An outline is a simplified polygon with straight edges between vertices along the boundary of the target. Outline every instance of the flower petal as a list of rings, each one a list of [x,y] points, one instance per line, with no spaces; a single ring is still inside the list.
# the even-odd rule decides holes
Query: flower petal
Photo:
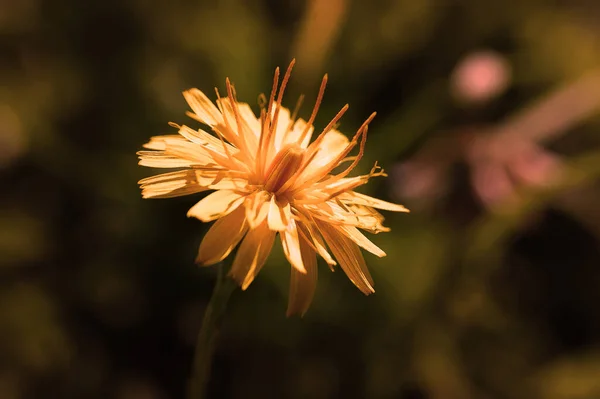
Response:
[[[219,110],[207,96],[201,91],[195,88],[183,92],[184,97],[194,112],[195,116],[195,119],[211,127],[221,123],[223,118]]]
[[[273,195],[270,202],[268,217],[268,224],[270,229],[277,231],[284,231],[288,226],[290,222],[291,218],[291,208],[289,203],[282,205],[278,203],[275,196]]]
[[[143,198],[167,198],[196,193],[212,189],[222,189],[233,190],[242,188],[247,186],[247,179],[231,176],[232,173],[228,171],[209,169],[190,169],[187,170],[171,172],[145,178],[139,181],[142,191]]]
[[[337,157],[346,149],[349,144],[349,139],[342,133],[334,129],[333,129],[326,133],[319,147],[319,152],[309,166],[310,170],[316,169],[325,165],[326,165]]]
[[[323,258],[333,271],[333,267],[337,264],[336,262],[327,251],[321,235],[316,228],[315,228],[310,225],[314,225],[314,221],[310,220],[304,220],[303,218],[303,222],[296,225],[300,234],[308,243],[312,243],[316,252]],[[302,218],[304,216],[298,215]]]
[[[309,210],[314,218],[331,224],[353,226],[376,233],[390,230],[385,227],[381,224],[383,218],[376,210],[363,206],[350,204],[346,205],[335,201],[328,201],[317,204],[305,205],[305,209]]]
[[[155,150],[164,150],[166,149],[166,145],[165,141],[168,139],[183,140],[185,139],[178,135],[164,135],[162,136],[157,136],[151,137],[150,141],[149,142],[144,144],[143,147],[148,149]]]
[[[207,232],[200,245],[196,263],[203,266],[211,265],[221,261],[226,258],[239,242],[246,232],[248,228],[245,218],[245,211],[243,207],[239,207],[228,215],[221,218],[216,221]]]
[[[290,112],[287,108],[279,107],[279,111],[277,121],[276,131],[275,132],[273,146],[274,144],[274,152],[276,153],[282,148],[284,144],[287,140],[287,133],[289,132],[290,122]],[[275,112],[276,104],[273,104],[273,110],[272,108],[271,118],[273,118]]]
[[[354,226],[343,225],[339,227],[345,235],[353,241],[358,245],[366,250],[379,257],[383,257],[387,254],[372,242],[365,236]]]
[[[300,249],[302,260],[307,273],[303,273],[294,268],[291,269],[290,288],[287,312],[287,317],[296,314],[304,315],[311,303],[314,296],[317,283],[317,269],[316,254],[309,244],[304,238],[300,238]]]
[[[242,290],[246,289],[254,279],[264,264],[272,248],[275,236],[275,232],[269,229],[266,221],[256,228],[249,231],[243,240],[239,248],[229,274],[233,278],[241,285]]]
[[[261,127],[260,121],[255,115],[248,103],[242,103],[238,102],[238,110],[240,115],[250,128],[251,131],[253,132],[257,139],[260,135]]]
[[[314,130],[314,126],[311,125],[308,129],[308,132],[301,143],[298,142],[304,131],[308,122],[299,117],[295,122],[290,132],[286,136],[286,138],[282,145],[290,144],[294,143],[305,149],[307,148]]]
[[[237,192],[230,190],[219,190],[210,194],[198,202],[188,211],[187,216],[197,218],[202,221],[206,222],[214,220],[224,216],[235,210],[244,200],[245,196]]]
[[[358,246],[348,238],[341,233],[333,226],[324,222],[319,222],[318,227],[333,254],[348,277],[356,287],[360,289],[364,294],[368,295],[374,292],[373,281],[360,250]]]
[[[307,271],[304,266],[300,248],[299,236],[295,221],[292,219],[289,223],[288,228],[285,230],[280,232],[281,241],[285,256],[293,267],[300,272],[305,274]]]
[[[179,134],[191,142],[197,144],[208,147],[213,150],[218,151],[224,155],[225,155],[224,148],[225,146],[230,153],[234,153],[238,150],[230,144],[224,143],[218,138],[212,135],[207,132],[200,129],[196,130],[184,125],[179,128]]]
[[[228,140],[244,151],[255,151],[257,144],[257,134],[252,130],[258,128],[260,133],[260,122],[254,117],[252,122],[248,115],[244,116],[240,109],[240,103],[234,100],[235,110],[232,106],[232,100],[228,97],[222,97],[217,100],[217,104],[223,115],[223,123],[218,125],[217,128],[222,135]],[[247,118],[251,121],[249,124]],[[243,113],[247,114],[247,110]],[[250,109],[250,113],[253,115]]]
[[[199,165],[207,165],[211,164],[216,165],[215,161],[209,152],[201,145],[195,142],[191,142],[184,137],[176,135],[153,136],[150,142],[145,144],[143,147],[157,151],[141,151],[137,153],[142,158],[154,156],[158,157],[162,155],[165,156],[179,158],[188,161],[190,165],[194,164]]]
[[[270,202],[269,200],[270,194],[265,191],[260,191],[248,196],[245,202],[246,214],[246,218],[249,224],[250,228],[254,228],[261,224],[267,217],[269,210]]]
[[[385,201],[363,194],[352,191],[350,191],[340,195],[339,197],[342,202],[355,204],[358,205],[363,205],[371,207],[390,211],[401,212],[410,212],[408,209],[401,205],[392,203]]]
[[[196,171],[192,170],[185,170],[166,173],[142,179],[138,182],[141,186],[143,198],[168,198],[196,193],[208,190],[209,188],[194,184],[196,180]]]
[[[142,166],[157,168],[173,168],[190,167],[194,164],[189,160],[183,159],[179,157],[165,153],[164,151],[139,151],[137,154],[140,160],[138,164]]]
[[[196,146],[196,151],[201,151],[207,154],[212,160],[212,162],[217,164],[227,169],[234,170],[243,170],[244,165],[239,163],[235,156],[238,152],[235,148],[225,142],[213,137],[216,142],[212,141],[208,141],[204,144],[187,143],[187,144]],[[185,125],[180,127],[180,132],[182,135],[189,134],[194,131]],[[172,147],[168,147],[170,150]]]

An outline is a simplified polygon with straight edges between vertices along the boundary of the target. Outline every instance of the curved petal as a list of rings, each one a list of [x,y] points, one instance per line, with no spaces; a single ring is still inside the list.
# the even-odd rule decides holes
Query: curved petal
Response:
[[[163,151],[138,151],[137,154],[140,159],[137,165],[155,168],[172,168],[191,167],[194,163],[189,160],[183,159],[177,156],[172,155],[168,154]]]
[[[290,120],[290,111],[286,108],[280,106],[277,120],[277,124],[274,137],[274,152],[277,153],[283,146],[287,141],[287,135],[289,131]],[[276,104],[273,104],[273,110],[271,114],[271,118],[273,118],[275,111]]]
[[[219,110],[213,102],[201,91],[195,88],[183,92],[184,97],[194,112],[193,117],[199,121],[209,126],[215,126],[221,122],[223,118]]]
[[[317,225],[333,254],[348,277],[356,287],[360,289],[364,294],[368,295],[375,292],[373,286],[374,284],[361,252],[358,246],[348,238],[341,233],[337,231],[335,227],[325,222],[319,222]]]
[[[265,191],[259,191],[247,197],[245,204],[246,212],[246,218],[249,224],[250,228],[254,228],[261,224],[267,217],[269,212],[270,203],[269,198],[269,194]]]
[[[142,191],[143,198],[167,198],[191,194],[213,189],[214,190],[234,190],[247,186],[247,180],[241,178],[228,176],[229,171],[209,169],[208,170],[200,169],[189,169],[180,171],[170,172],[146,178],[139,181]]]
[[[260,121],[255,115],[248,103],[242,103],[238,102],[238,110],[240,115],[250,128],[250,129],[254,134],[257,139],[259,138],[261,130],[261,126]]]
[[[209,188],[192,183],[196,181],[196,170],[184,170],[180,171],[170,172],[142,179],[138,182],[142,190],[142,198],[167,198],[191,194],[209,190]]]
[[[271,198],[269,207],[268,220],[268,224],[270,229],[277,231],[284,231],[288,226],[290,222],[291,218],[291,207],[289,203],[282,205],[277,202],[274,194]]]
[[[291,268],[290,287],[287,312],[286,313],[288,317],[295,314],[304,315],[311,303],[314,296],[317,283],[317,269],[316,254],[307,241],[301,237],[299,245],[303,263],[307,273],[302,273],[295,268]]]
[[[333,266],[337,265],[336,261],[332,258],[330,254],[328,253],[322,238],[316,227],[314,227],[314,221],[311,219],[307,219],[302,215],[298,215],[305,220],[301,223],[297,223],[297,227],[300,234],[310,245],[312,243],[313,248],[326,262],[329,266],[333,272]]]
[[[308,132],[303,139],[302,143],[298,143],[299,140],[307,126],[307,122],[301,118],[298,118],[295,122],[291,131],[287,134],[286,139],[283,145],[287,144],[294,143],[298,144],[301,148],[305,149],[307,148],[311,138],[314,131],[314,126],[308,127]]]
[[[337,157],[346,149],[350,142],[346,136],[337,130],[331,130],[326,133],[319,147],[319,152],[308,168],[312,169],[316,169],[325,165],[326,165]]]
[[[340,228],[346,236],[362,248],[379,257],[383,257],[386,256],[386,253],[373,243],[354,226],[342,225]]]
[[[245,217],[245,211],[243,207],[239,207],[228,215],[221,218],[216,221],[207,232],[200,245],[196,263],[203,266],[208,266],[221,261],[226,258],[239,242],[248,229]]]
[[[254,279],[264,264],[272,248],[275,236],[275,232],[269,229],[267,223],[264,222],[256,228],[249,231],[243,240],[239,248],[229,274],[233,278],[241,285],[242,290],[246,289]]]
[[[294,220],[290,220],[289,227],[285,230],[280,232],[281,241],[285,256],[293,267],[295,269],[302,273],[308,273],[303,263],[303,259],[301,254],[299,237],[297,228]]]
[[[243,195],[231,190],[218,190],[208,195],[197,203],[188,211],[187,216],[190,217],[194,217],[202,221],[206,222],[214,220],[224,216],[234,211],[237,207],[241,205],[246,195]]]
[[[352,191],[342,193],[339,197],[342,202],[354,204],[359,205],[363,205],[371,207],[390,211],[401,212],[410,212],[408,209],[401,205],[392,203],[385,201],[363,194]]]

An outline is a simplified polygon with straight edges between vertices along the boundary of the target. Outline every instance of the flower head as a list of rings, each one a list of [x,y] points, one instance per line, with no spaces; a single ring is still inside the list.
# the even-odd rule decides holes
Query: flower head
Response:
[[[368,124],[376,114],[370,115],[351,140],[334,128],[347,108],[347,104],[311,143],[313,124],[326,86],[327,74],[323,79],[314,109],[307,122],[280,105],[293,65],[292,61],[279,87],[279,68],[275,72],[273,86],[268,101],[262,96],[260,116],[256,117],[248,104],[238,102],[233,85],[226,79],[227,97],[221,97],[217,91],[216,105],[197,88],[183,93],[192,110],[187,115],[211,128],[215,135],[200,129],[196,130],[184,125],[171,124],[180,134],[153,137],[144,147],[149,151],[139,151],[140,165],[159,168],[176,168],[180,170],[143,179],[140,183],[144,198],[166,198],[216,190],[196,203],[188,212],[188,216],[207,222],[215,220],[200,245],[197,261],[199,265],[211,265],[224,260],[241,241],[229,274],[246,290],[264,264],[274,244],[275,236],[279,233],[284,253],[292,266],[288,314],[303,313],[308,309],[315,290],[317,278],[317,253],[333,268],[338,263],[353,283],[365,294],[374,293],[373,282],[359,247],[381,257],[386,254],[361,233],[359,228],[374,233],[390,230],[382,225],[383,217],[374,208],[403,212],[409,211],[402,206],[383,201],[354,191],[374,176],[385,176],[384,172],[376,166],[367,175],[347,177],[363,156]],[[358,155],[349,156],[354,147],[358,147]]]

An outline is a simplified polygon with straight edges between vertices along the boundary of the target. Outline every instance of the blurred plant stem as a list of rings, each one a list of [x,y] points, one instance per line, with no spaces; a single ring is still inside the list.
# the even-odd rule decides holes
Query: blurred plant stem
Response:
[[[202,399],[207,397],[207,387],[210,377],[211,368],[213,355],[215,350],[220,327],[226,311],[228,301],[236,286],[233,280],[226,277],[226,272],[222,263],[217,266],[217,280],[210,300],[205,312],[200,330],[198,336],[195,351],[192,373],[189,384],[188,399]]]

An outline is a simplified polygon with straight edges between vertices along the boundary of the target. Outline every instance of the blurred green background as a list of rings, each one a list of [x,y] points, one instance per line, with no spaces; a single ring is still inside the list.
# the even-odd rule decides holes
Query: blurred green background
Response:
[[[600,88],[600,5],[597,1],[357,0],[90,1],[0,0],[0,345],[0,399],[43,398],[181,399],[190,370],[194,340],[216,276],[213,269],[199,269],[192,263],[207,226],[184,215],[201,196],[162,200],[142,200],[136,181],[157,172],[137,165],[136,152],[151,136],[173,132],[166,122],[190,123],[181,91],[194,86],[211,95],[213,86],[223,89],[226,76],[235,82],[239,98],[255,107],[258,93],[270,91],[273,69],[298,59],[285,102],[291,108],[301,92],[307,95],[301,116],[308,117],[322,74],[329,72],[329,84],[316,126],[324,126],[347,101],[351,107],[339,128],[350,136],[373,110],[379,112],[370,129],[366,155],[357,173],[368,171],[376,159],[391,176],[374,180],[362,191],[409,206],[411,214],[385,214],[393,232],[372,237],[389,255],[383,259],[365,255],[375,280],[376,294],[365,298],[339,270],[332,273],[321,263],[316,299],[305,318],[285,318],[289,266],[278,248],[250,289],[233,295],[217,351],[210,391],[214,398],[484,398],[594,399],[600,397]]]

